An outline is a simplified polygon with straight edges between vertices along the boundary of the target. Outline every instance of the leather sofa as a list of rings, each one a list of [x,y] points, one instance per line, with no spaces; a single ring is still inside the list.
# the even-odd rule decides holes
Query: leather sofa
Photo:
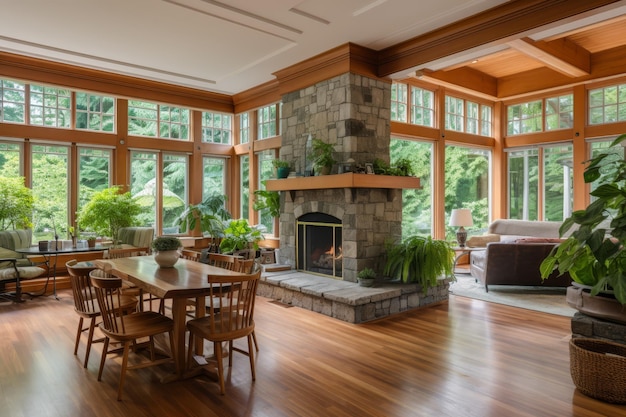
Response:
[[[485,286],[485,290],[489,291],[489,285],[543,286],[548,287],[568,287],[571,283],[571,279],[568,273],[561,276],[555,271],[546,281],[542,280],[539,268],[540,264],[548,255],[554,246],[561,242],[559,235],[560,222],[544,222],[502,219],[494,221],[488,228],[487,239],[468,239],[468,246],[472,246],[477,242],[485,241],[484,250],[472,250],[470,257],[470,274],[479,282]]]

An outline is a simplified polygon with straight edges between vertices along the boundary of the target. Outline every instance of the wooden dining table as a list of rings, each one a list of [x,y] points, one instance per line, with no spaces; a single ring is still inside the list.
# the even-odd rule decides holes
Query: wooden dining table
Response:
[[[171,268],[160,268],[152,256],[136,256],[124,258],[98,260],[94,261],[97,266],[107,272],[133,283],[142,290],[160,298],[172,298],[172,318],[174,322],[174,346],[172,346],[172,353],[177,365],[177,379],[182,378],[185,368],[185,340],[187,309],[187,300],[191,298],[197,299],[196,316],[200,317],[205,314],[204,297],[210,293],[210,285],[208,281],[208,275],[238,275],[237,272],[182,258]]]

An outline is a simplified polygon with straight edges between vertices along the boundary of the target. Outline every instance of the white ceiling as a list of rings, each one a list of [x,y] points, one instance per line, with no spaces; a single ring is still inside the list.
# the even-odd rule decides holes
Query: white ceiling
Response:
[[[185,86],[232,95],[271,80],[274,72],[348,42],[379,50],[505,2],[500,0],[225,0],[221,2],[209,0],[0,0],[2,15],[0,30],[0,50]]]

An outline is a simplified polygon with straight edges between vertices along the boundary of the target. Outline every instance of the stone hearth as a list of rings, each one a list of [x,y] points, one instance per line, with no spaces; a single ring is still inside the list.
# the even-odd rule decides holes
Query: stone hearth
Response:
[[[379,284],[373,287],[362,287],[355,283],[328,278],[308,273],[291,270],[272,272],[263,271],[257,294],[261,296],[273,299],[285,304],[306,309],[351,323],[360,323],[382,318],[398,313],[442,302],[447,302],[448,298],[450,279],[441,279],[438,286],[428,289],[425,294],[418,284]]]

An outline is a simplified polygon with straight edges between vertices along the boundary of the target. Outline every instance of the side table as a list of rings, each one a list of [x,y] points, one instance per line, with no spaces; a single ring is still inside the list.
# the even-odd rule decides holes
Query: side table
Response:
[[[487,248],[481,247],[466,247],[468,246],[461,247],[457,246],[451,248],[455,253],[456,254],[453,265],[452,272],[453,275],[456,279],[456,267],[458,262],[463,256],[471,254],[471,252],[484,250]]]

